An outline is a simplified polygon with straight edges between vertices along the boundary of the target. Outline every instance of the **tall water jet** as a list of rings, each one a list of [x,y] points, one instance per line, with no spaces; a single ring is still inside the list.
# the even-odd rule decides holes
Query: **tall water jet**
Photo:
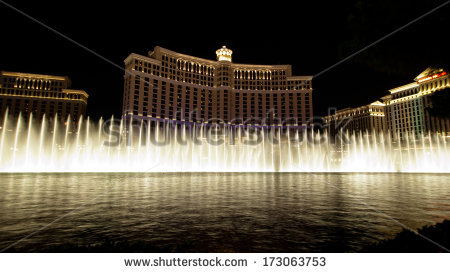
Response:
[[[30,112],[28,125],[27,132],[26,149],[25,162],[25,166],[28,167],[29,159],[30,155],[31,141],[31,137],[33,121],[33,114],[31,113]],[[0,150],[0,154],[1,156],[1,152]]]
[[[450,154],[445,135],[428,133],[401,137],[398,132],[391,138],[390,133],[380,134],[373,132],[358,133],[340,132],[336,141],[326,133],[299,128],[286,130],[280,127],[250,128],[244,125],[235,126],[226,124],[177,124],[171,121],[154,121],[153,124],[139,120],[126,121],[112,118],[105,122],[101,119],[96,125],[89,118],[74,121],[70,118],[63,124],[57,117],[51,121],[45,116],[37,122],[31,114],[26,124],[23,117],[13,120],[9,118],[2,121],[0,156],[0,172],[20,171],[25,172],[169,172],[182,171],[197,172],[210,171],[219,172],[234,171],[265,172],[269,171],[294,172],[450,172]]]
[[[4,122],[3,122],[1,138],[0,143],[0,164],[2,163],[4,147],[5,138],[7,127],[7,123],[9,116],[8,117],[9,108],[7,108],[5,113]]]
[[[13,150],[13,157],[12,164],[14,170],[16,159],[16,154],[18,149],[17,148],[19,137],[21,122],[22,118],[21,117],[21,112],[18,117],[17,122],[15,134],[15,136]]]
[[[44,147],[43,148],[44,143],[44,139],[45,135],[44,134],[45,130],[46,120],[45,114],[44,114],[41,121],[41,126],[40,135],[39,140],[40,138],[39,145],[38,160],[37,164],[40,165],[41,165],[42,160],[42,156],[44,155],[43,151]]]
[[[57,119],[57,115],[55,115],[54,121],[52,134],[53,134],[52,138],[51,153],[51,157],[50,164],[53,164],[55,155],[56,135],[57,137],[57,126],[58,122]]]

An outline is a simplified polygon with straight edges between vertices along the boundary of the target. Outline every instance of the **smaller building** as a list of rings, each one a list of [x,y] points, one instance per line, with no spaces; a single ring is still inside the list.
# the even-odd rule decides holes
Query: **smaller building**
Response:
[[[389,132],[392,138],[398,137],[403,138],[410,134],[414,134],[418,137],[424,134],[433,133],[444,135],[450,135],[450,113],[449,109],[450,99],[450,77],[448,73],[441,68],[433,68],[428,68],[415,78],[414,82],[398,87],[389,90],[389,94],[383,97],[378,101],[371,104],[355,108],[348,108],[340,110],[335,113],[324,117],[324,127],[332,136],[341,130],[351,132],[369,131],[370,132]]]
[[[323,119],[324,123],[324,127],[328,132],[332,136],[341,131],[352,133],[359,132],[370,132],[381,133],[385,131],[385,116],[384,112],[385,104],[380,101],[376,101],[370,104],[355,108],[348,108],[336,111],[335,113],[324,117]]]
[[[450,95],[448,91],[450,87],[450,79],[448,73],[441,68],[434,68],[430,67],[417,76],[412,83],[395,88],[389,90],[390,94],[390,98],[386,103],[386,125],[392,136],[397,135],[402,138],[409,133],[413,133],[418,136],[424,133],[437,133],[446,135],[450,135],[450,118],[437,115],[431,110],[439,105],[435,102],[433,106],[433,102],[437,96],[445,94]],[[449,105],[443,105],[448,109]]]
[[[0,119],[2,121],[8,108],[9,116],[18,117],[20,112],[25,119],[32,113],[34,119],[41,119],[44,115],[51,118],[56,115],[65,120],[70,116],[73,121],[77,122],[80,117],[86,115],[88,94],[82,90],[78,90],[70,89],[71,83],[69,77],[12,72],[0,71]]]

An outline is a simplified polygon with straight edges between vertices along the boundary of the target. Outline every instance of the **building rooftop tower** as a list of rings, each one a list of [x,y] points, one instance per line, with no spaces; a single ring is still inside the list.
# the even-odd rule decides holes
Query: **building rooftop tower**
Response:
[[[219,61],[226,61],[231,62],[232,58],[232,56],[231,58],[233,51],[229,49],[225,47],[227,46],[222,46],[222,48],[221,48],[216,51],[217,59]]]

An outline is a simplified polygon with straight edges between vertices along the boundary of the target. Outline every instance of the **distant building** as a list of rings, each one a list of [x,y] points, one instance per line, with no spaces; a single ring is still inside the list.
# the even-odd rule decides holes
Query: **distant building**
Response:
[[[386,116],[387,128],[393,135],[398,134],[401,138],[408,132],[413,132],[417,135],[430,132],[450,135],[450,118],[440,117],[435,115],[430,111],[433,107],[432,96],[442,92],[449,92],[450,82],[448,73],[442,69],[428,68],[415,78],[413,83],[405,85],[389,90],[390,94],[390,98],[386,103]]]
[[[394,88],[389,90],[390,94],[383,97],[380,100],[368,105],[355,108],[348,108],[340,110],[333,114],[323,117],[324,126],[332,136],[341,130],[352,132],[369,131],[381,132],[384,131],[391,133],[391,137],[404,137],[411,132],[418,136],[429,132],[446,135],[450,135],[450,117],[448,114],[450,105],[438,106],[440,98],[450,98],[450,78],[447,72],[442,69],[428,68],[415,78],[413,83]],[[447,116],[435,114],[443,111],[447,113]],[[436,109],[440,107],[444,109]]]
[[[43,115],[47,117],[54,117],[56,113],[59,118],[67,119],[69,115],[74,122],[78,121],[79,117],[86,115],[86,111],[88,94],[82,90],[77,90],[69,89],[71,84],[70,79],[66,77],[23,73],[0,71],[0,116],[2,121],[8,107],[10,116],[17,117],[20,112],[25,119],[32,113],[34,119],[42,119]]]
[[[381,133],[385,131],[385,116],[384,112],[385,104],[380,101],[376,101],[370,104],[355,108],[348,108],[337,111],[333,114],[324,117],[324,127],[328,130],[329,134],[333,136],[341,130],[351,133],[360,132],[372,132]]]
[[[268,126],[277,125],[303,126],[309,124],[313,114],[312,97],[312,76],[292,76],[292,70],[290,65],[268,65],[238,64],[232,62],[232,51],[224,46],[216,51],[217,61],[209,60],[174,52],[157,46],[145,56],[132,53],[125,60],[125,81],[123,103],[123,115],[126,120],[130,118],[163,121],[171,120],[180,123],[223,123],[233,125],[247,124]]]

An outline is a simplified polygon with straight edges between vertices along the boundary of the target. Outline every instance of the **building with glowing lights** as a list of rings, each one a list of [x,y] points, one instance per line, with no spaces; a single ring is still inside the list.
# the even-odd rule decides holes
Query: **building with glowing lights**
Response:
[[[349,133],[362,132],[370,132],[380,133],[385,131],[385,115],[384,111],[385,105],[382,101],[376,101],[370,104],[355,108],[348,108],[336,111],[336,112],[327,116],[323,117],[324,126],[332,136],[341,131],[348,131]]]
[[[2,121],[7,109],[9,109],[9,116],[18,117],[21,112],[23,117],[27,119],[31,112],[34,119],[42,119],[43,116],[52,117],[57,116],[66,120],[70,116],[73,121],[77,122],[80,116],[86,116],[86,111],[88,94],[82,90],[78,90],[70,89],[71,83],[70,79],[66,77],[47,75],[0,71],[0,112]]]
[[[438,101],[445,96],[450,96],[450,79],[448,73],[442,69],[428,68],[415,78],[412,83],[388,90],[390,94],[371,104],[356,108],[349,108],[337,111],[336,113],[323,117],[324,126],[332,136],[340,131],[359,132],[370,131],[381,132],[383,131],[391,133],[391,137],[398,137],[402,138],[411,133],[413,133],[417,136],[430,133],[436,133],[446,135],[450,135],[450,116],[437,114],[443,110],[437,108],[443,108],[448,109],[448,105],[440,106]]]
[[[217,60],[208,60],[171,51],[157,46],[145,56],[132,53],[125,60],[125,66],[123,108],[123,115],[125,119],[129,118],[164,121],[171,120],[177,123],[193,123],[268,126],[308,126],[313,115],[312,98],[312,76],[293,76],[291,65],[272,65],[240,64],[232,62],[232,51],[224,46],[216,51]]]
[[[386,122],[387,128],[393,135],[398,134],[402,137],[409,132],[413,132],[417,135],[424,133],[432,132],[450,135],[450,119],[445,117],[441,117],[433,113],[433,108],[437,107],[435,98],[446,93],[449,95],[450,81],[448,73],[442,69],[428,68],[415,78],[412,83],[395,88],[389,90],[390,94],[390,98],[386,103]]]

